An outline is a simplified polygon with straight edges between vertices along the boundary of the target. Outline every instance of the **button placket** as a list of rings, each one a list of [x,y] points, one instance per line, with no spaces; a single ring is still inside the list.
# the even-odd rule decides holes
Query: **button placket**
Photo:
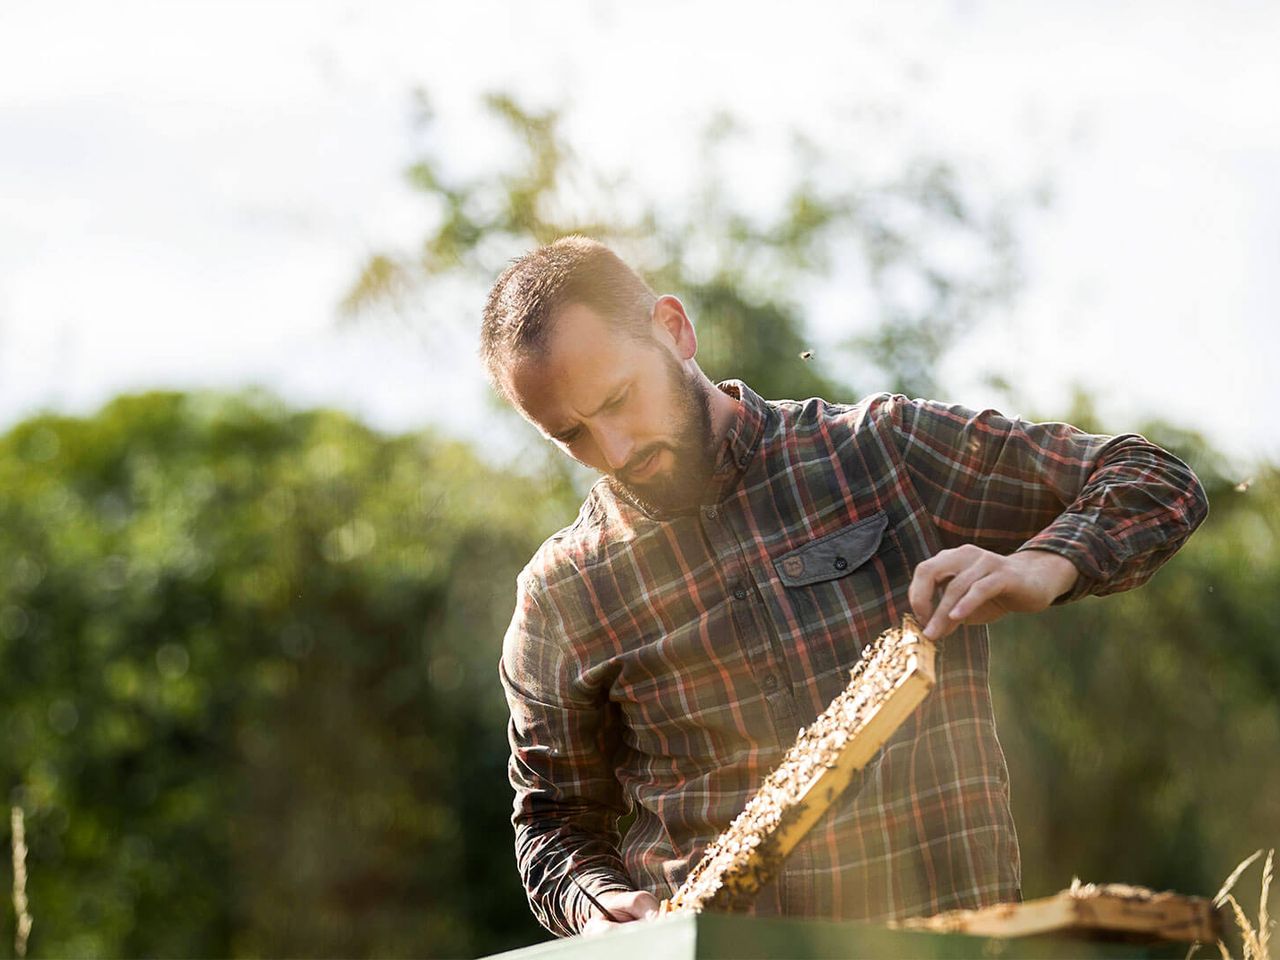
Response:
[[[701,507],[705,535],[718,555],[722,557],[741,557],[742,553],[735,534],[719,508],[713,505]],[[742,569],[740,564],[727,565],[723,572],[730,583],[730,593],[736,601],[746,601],[750,595],[749,584],[742,576]]]
[[[754,605],[743,601],[750,600],[752,584],[741,546],[725,514],[719,507],[708,505],[700,508],[701,526],[706,540],[718,561],[719,572],[727,585],[727,597],[733,598],[728,603],[737,646],[750,663],[768,657],[768,651],[760,645],[761,632],[755,618]]]
[[[773,629],[759,604],[741,602],[731,604],[740,647],[749,659],[762,690],[780,743],[789,744],[794,738],[794,722],[797,710],[793,693],[782,671],[787,669],[773,638]],[[753,575],[733,523],[721,505],[705,505],[700,508],[701,525],[707,540],[720,558],[736,558],[737,562],[726,563],[722,571],[729,585],[730,594],[736,601],[748,601],[752,598]]]
[[[701,511],[702,521],[701,525],[707,538],[718,554],[723,556],[740,554],[740,550],[736,539],[719,508],[715,506],[702,506]]]

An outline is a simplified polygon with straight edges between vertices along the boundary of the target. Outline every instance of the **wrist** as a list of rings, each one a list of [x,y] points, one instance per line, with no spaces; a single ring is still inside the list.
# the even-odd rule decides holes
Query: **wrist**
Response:
[[[606,907],[614,895],[633,892],[634,888],[629,879],[615,870],[603,866],[574,872],[568,881],[566,914],[570,919],[571,926],[581,932],[594,917],[604,918],[596,904],[604,903]]]
[[[1018,551],[1032,567],[1044,585],[1048,600],[1050,604],[1071,591],[1080,577],[1080,572],[1072,561],[1057,553],[1033,548]]]

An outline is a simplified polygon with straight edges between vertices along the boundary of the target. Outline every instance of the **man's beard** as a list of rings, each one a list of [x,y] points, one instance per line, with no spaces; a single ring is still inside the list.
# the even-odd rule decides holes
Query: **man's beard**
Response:
[[[651,514],[668,513],[696,506],[700,501],[715,466],[716,448],[712,427],[710,400],[696,374],[689,373],[669,354],[663,351],[668,375],[668,384],[676,402],[678,421],[674,444],[658,443],[643,448],[632,458],[634,463],[643,463],[651,453],[666,449],[672,452],[670,472],[658,474],[646,482],[628,482],[617,476],[613,478],[639,506]]]

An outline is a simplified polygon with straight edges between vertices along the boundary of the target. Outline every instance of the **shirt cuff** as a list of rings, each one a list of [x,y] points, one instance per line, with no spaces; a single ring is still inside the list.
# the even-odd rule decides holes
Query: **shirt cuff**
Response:
[[[1112,540],[1089,521],[1076,515],[1063,514],[1048,527],[1021,545],[1016,552],[1024,550],[1040,550],[1057,554],[1071,561],[1077,569],[1079,576],[1070,590],[1055,599],[1051,605],[1060,605],[1091,595],[1115,574],[1121,563]]]
[[[606,868],[597,867],[583,869],[572,874],[577,883],[566,878],[567,890],[565,901],[565,914],[570,926],[577,932],[581,932],[588,920],[599,913],[580,888],[579,884],[597,898],[606,892],[623,891],[632,891],[637,888],[624,873]]]

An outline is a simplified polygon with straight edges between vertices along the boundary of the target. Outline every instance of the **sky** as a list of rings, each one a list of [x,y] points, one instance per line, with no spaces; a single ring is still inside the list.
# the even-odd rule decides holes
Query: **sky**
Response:
[[[732,178],[747,205],[786,183],[781,146],[795,129],[865,170],[890,170],[913,151],[936,150],[998,188],[1048,181],[1053,202],[1021,226],[1024,284],[1013,304],[986,317],[945,363],[942,398],[975,406],[1008,404],[980,375],[1001,372],[1031,411],[1062,410],[1075,383],[1092,390],[1113,433],[1154,415],[1201,429],[1241,459],[1280,457],[1280,365],[1280,8],[1272,2],[815,3],[449,3],[217,2],[80,4],[7,0],[0,7],[0,430],[40,409],[87,414],[118,392],[155,388],[267,386],[291,403],[339,405],[390,431],[432,423],[461,436],[483,437],[489,419],[468,304],[442,304],[412,332],[380,323],[340,326],[335,308],[371,251],[411,247],[424,234],[426,213],[402,177],[416,150],[410,92],[425,88],[436,111],[435,144],[454,172],[488,169],[505,145],[478,105],[483,92],[506,89],[531,106],[563,105],[568,138],[586,163],[627,174],[637,191],[671,205],[696,178],[695,134],[718,109],[737,115],[759,147],[735,156]],[[849,319],[819,295],[808,305],[816,345],[838,339]],[[869,137],[865,117],[879,109],[895,114],[893,137]]]

